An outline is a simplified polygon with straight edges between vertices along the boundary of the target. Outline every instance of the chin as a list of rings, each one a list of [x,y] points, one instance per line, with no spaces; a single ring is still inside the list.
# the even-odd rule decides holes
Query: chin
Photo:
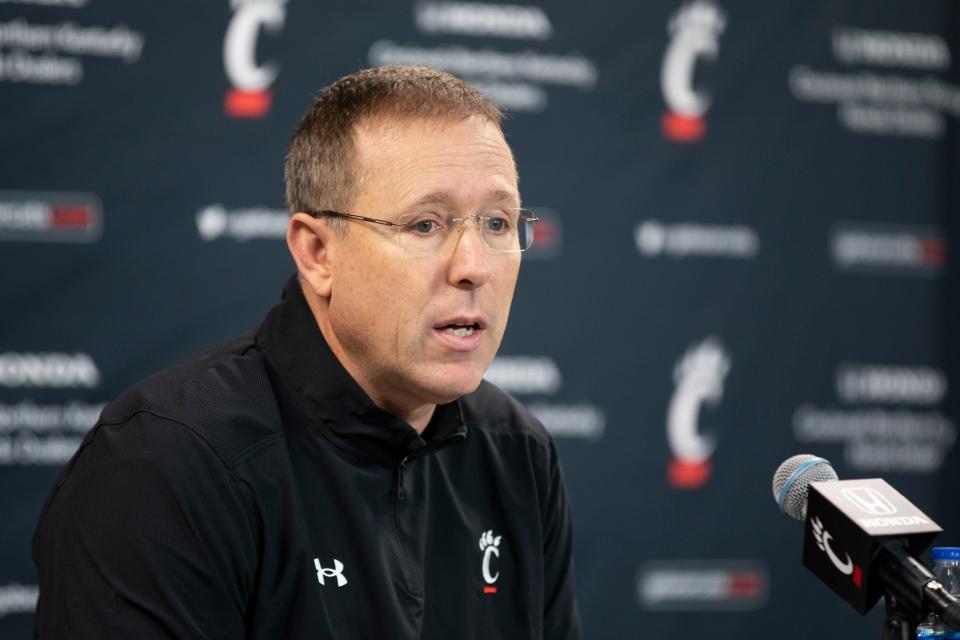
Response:
[[[446,404],[458,398],[471,393],[477,389],[482,381],[483,369],[473,369],[466,371],[461,370],[452,372],[442,367],[430,375],[429,380],[424,380],[423,388],[430,397],[431,402],[438,404]]]

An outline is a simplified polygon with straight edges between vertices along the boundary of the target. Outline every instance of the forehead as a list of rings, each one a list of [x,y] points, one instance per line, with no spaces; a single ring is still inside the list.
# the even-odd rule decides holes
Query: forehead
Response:
[[[355,129],[354,138],[361,177],[355,200],[360,206],[374,206],[398,211],[426,200],[443,201],[464,209],[509,201],[514,206],[519,206],[516,167],[510,150],[499,127],[482,117],[475,116],[459,120],[418,118],[394,119],[380,119],[362,124]]]

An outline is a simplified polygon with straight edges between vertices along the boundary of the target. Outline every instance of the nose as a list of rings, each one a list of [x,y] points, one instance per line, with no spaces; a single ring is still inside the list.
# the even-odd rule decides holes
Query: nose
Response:
[[[464,289],[473,289],[481,286],[489,280],[492,274],[492,270],[489,260],[489,253],[480,233],[480,219],[476,216],[469,216],[461,221],[448,267],[448,279],[451,285]],[[472,220],[472,224],[467,224],[467,220]]]

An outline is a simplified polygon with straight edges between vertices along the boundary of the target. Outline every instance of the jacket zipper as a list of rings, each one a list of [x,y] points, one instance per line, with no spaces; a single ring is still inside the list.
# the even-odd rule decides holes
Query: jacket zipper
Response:
[[[404,475],[404,471],[408,458],[406,455],[400,462],[397,467],[397,492],[396,496],[398,500],[402,500],[405,498]]]
[[[396,477],[397,487],[395,495],[396,499],[394,503],[394,535],[398,550],[401,564],[409,590],[416,597],[420,597],[422,592],[421,589],[414,581],[409,559],[401,533],[401,529],[399,519],[400,503],[404,501],[405,497],[404,474],[405,467],[409,457],[405,456],[398,464],[396,470]]]

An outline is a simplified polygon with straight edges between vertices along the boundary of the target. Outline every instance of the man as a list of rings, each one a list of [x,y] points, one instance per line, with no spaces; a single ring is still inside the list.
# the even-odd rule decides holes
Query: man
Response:
[[[505,327],[523,250],[532,242],[533,215],[521,211],[514,160],[501,132],[499,111],[468,85],[444,72],[413,66],[390,66],[353,73],[325,89],[302,119],[285,164],[290,220],[287,239],[298,273],[257,332],[140,383],[108,406],[59,480],[43,511],[33,544],[40,577],[37,629],[40,638],[378,638],[580,638],[581,632],[574,596],[570,519],[557,455],[546,432],[528,412],[481,377],[495,355]]]

